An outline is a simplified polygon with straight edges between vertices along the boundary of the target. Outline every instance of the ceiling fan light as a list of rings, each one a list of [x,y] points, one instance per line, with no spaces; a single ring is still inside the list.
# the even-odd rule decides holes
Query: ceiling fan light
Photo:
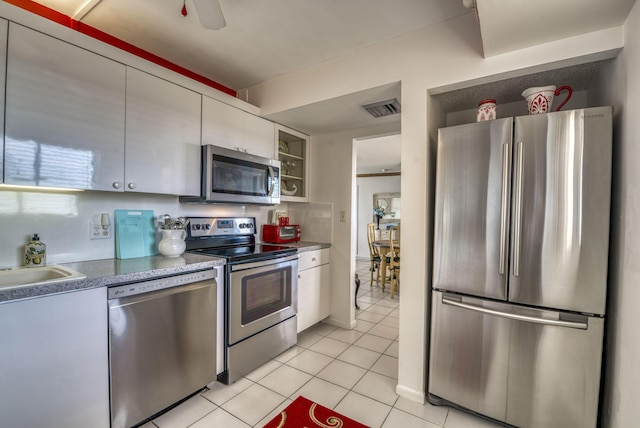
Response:
[[[227,26],[218,0],[193,0],[193,3],[202,26],[206,29],[217,30]]]

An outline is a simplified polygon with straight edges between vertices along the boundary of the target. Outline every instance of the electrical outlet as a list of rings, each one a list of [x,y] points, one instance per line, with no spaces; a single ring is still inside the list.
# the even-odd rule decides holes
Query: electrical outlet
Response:
[[[111,229],[110,225],[103,227],[101,223],[97,223],[91,222],[90,225],[90,240],[105,239],[111,239]]]
[[[340,211],[339,215],[340,217],[340,222],[346,222],[346,212],[344,211]]]

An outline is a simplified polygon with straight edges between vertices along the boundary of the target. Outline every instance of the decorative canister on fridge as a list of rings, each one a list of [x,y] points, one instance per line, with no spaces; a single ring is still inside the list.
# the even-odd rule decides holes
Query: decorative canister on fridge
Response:
[[[529,114],[536,114],[547,113],[551,111],[551,106],[553,102],[554,96],[558,96],[563,90],[567,91],[567,95],[563,102],[561,102],[555,110],[558,111],[568,102],[572,94],[572,88],[569,86],[562,86],[557,89],[555,85],[549,85],[551,86],[539,87],[532,87],[525,90],[522,94],[526,101]]]
[[[479,106],[477,112],[477,122],[485,121],[490,120],[494,120],[496,117],[496,99],[486,99],[479,102]]]

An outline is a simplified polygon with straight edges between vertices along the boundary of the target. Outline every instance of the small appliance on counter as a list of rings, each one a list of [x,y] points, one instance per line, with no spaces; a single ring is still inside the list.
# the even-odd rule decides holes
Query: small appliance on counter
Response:
[[[268,243],[273,243],[278,244],[298,242],[301,237],[301,229],[300,225],[288,225],[290,224],[283,225],[281,221],[281,224],[264,224],[262,227],[262,241]],[[285,218],[281,218],[283,221]]]

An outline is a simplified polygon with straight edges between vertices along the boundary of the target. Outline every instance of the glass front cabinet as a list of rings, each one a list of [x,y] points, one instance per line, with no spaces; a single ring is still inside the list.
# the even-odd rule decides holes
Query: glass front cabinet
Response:
[[[283,126],[276,124],[275,131],[276,151],[278,155],[277,159],[281,161],[281,200],[287,202],[308,202],[308,152],[309,136]]]

